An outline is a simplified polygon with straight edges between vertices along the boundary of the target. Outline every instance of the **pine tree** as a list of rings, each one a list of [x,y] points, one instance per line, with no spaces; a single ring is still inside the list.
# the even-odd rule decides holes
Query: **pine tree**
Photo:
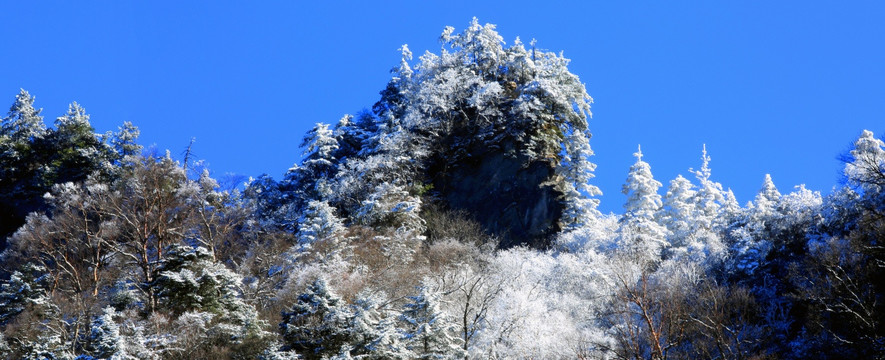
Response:
[[[91,176],[97,176],[107,182],[117,172],[113,165],[120,165],[114,160],[119,157],[113,148],[104,142],[104,138],[95,134],[85,110],[75,102],[69,105],[67,113],[55,120],[56,129],[47,129],[40,114],[41,110],[33,108],[34,98],[23,89],[0,126],[0,239],[4,239],[23,223],[30,212],[49,210],[43,197],[55,184],[84,181]]]
[[[258,318],[258,314],[254,307],[243,300],[239,289],[241,277],[221,264],[214,261],[211,253],[203,247],[192,248],[186,245],[175,245],[167,249],[167,256],[163,263],[156,269],[157,274],[151,287],[155,290],[160,310],[167,310],[179,317],[197,316],[211,319],[204,334],[188,334],[192,337],[205,338],[201,342],[208,344],[223,338],[226,346],[233,348],[241,345],[248,346],[250,342],[261,342],[263,338],[269,336],[262,328],[266,324]]]
[[[46,128],[40,113],[43,109],[37,109],[33,106],[35,98],[23,89],[21,89],[9,111],[6,117],[2,119],[2,124],[0,124],[0,133],[3,137],[14,144],[24,144],[40,138],[45,134]]]
[[[64,341],[59,335],[51,335],[41,334],[35,338],[22,341],[18,350],[18,358],[23,359],[31,359],[50,360],[63,359],[65,360],[74,358],[74,354],[71,353],[71,346]]]
[[[300,354],[307,360],[318,359],[338,354],[342,346],[346,346],[350,344],[349,322],[352,315],[347,307],[340,298],[329,289],[325,280],[319,278],[307,288],[305,292],[298,296],[290,311],[282,312],[282,321],[279,326],[284,342],[282,350],[287,351],[294,351]]]
[[[111,308],[109,307],[105,309],[103,314],[95,318],[92,324],[90,333],[88,337],[89,341],[89,346],[92,350],[92,356],[87,358],[98,359],[127,360],[136,360],[139,358],[129,354],[127,341],[122,335],[115,318],[119,315]]]
[[[426,286],[419,286],[417,295],[408,297],[409,302],[405,305],[399,320],[404,324],[404,337],[408,348],[415,354],[415,358],[422,359],[459,359],[464,358],[465,354],[462,344],[462,339],[456,335],[457,329],[455,325],[451,324],[441,308],[439,295],[431,290]]]
[[[141,154],[142,146],[136,143],[137,138],[140,136],[140,130],[130,122],[126,121],[122,126],[118,127],[118,131],[111,136],[110,143],[117,155],[117,163],[119,164],[127,162],[127,157],[133,157]]]
[[[622,192],[629,197],[624,206],[625,213],[620,221],[619,236],[618,242],[624,251],[635,256],[640,263],[656,262],[660,260],[662,250],[668,245],[666,239],[666,228],[656,222],[655,215],[662,205],[661,196],[656,192],[663,185],[653,178],[649,164],[643,161],[641,148],[633,155],[638,159],[630,169],[627,180]]]
[[[781,197],[780,193],[775,186],[770,175],[771,174],[766,174],[761,188],[754,199],[753,206],[753,217],[758,221],[764,221],[771,218],[776,215]]]
[[[309,249],[315,244],[321,242],[328,242],[324,245],[331,251],[339,250],[338,238],[344,230],[344,225],[342,219],[338,218],[335,213],[335,209],[326,202],[313,200],[309,202],[298,222],[298,241],[303,250]]]
[[[353,157],[358,157],[364,146],[365,142],[371,134],[375,119],[372,118],[372,114],[368,112],[363,112],[358,115],[360,120],[354,122],[354,116],[350,115],[346,115],[341,118],[335,126],[334,131],[334,136],[339,146],[333,157],[342,163]]]
[[[590,198],[603,195],[598,187],[590,184],[596,165],[590,162],[588,157],[594,155],[589,145],[589,132],[574,131],[566,137],[565,145],[568,150],[564,152],[563,158],[556,170],[563,175],[565,179],[562,183],[560,191],[564,194],[563,202],[564,206],[561,223],[563,223],[563,231],[573,230],[597,220],[602,214],[596,209],[600,202],[599,199]]]
[[[411,81],[411,78],[414,72],[408,62],[413,59],[413,55],[406,44],[400,48],[401,56],[401,60],[399,66],[391,70],[392,76],[385,89],[380,92],[382,98],[372,106],[372,110],[379,120],[379,122],[383,123],[389,128],[393,127],[395,122],[403,116],[407,103],[407,96],[410,96],[408,87]],[[376,127],[373,132],[377,133],[379,129]]]
[[[874,137],[873,133],[868,130],[864,130],[860,137],[855,141],[854,148],[850,153],[851,161],[846,164],[844,171],[850,185],[854,186],[869,203],[867,206],[872,210],[881,214],[885,212],[885,206],[881,201],[885,196],[885,142]]]
[[[34,108],[34,97],[22,88],[6,116],[0,120],[0,240],[0,245],[5,245],[5,239],[24,223],[27,213],[43,208],[41,196],[52,186],[41,181],[41,173],[52,169],[43,160],[34,148],[35,143],[42,140],[47,131],[39,109]]]
[[[724,194],[724,200],[722,208],[722,213],[723,215],[721,223],[725,225],[723,228],[729,224],[732,217],[739,216],[742,210],[732,190],[729,188]]]
[[[15,340],[10,349],[12,354],[9,358],[40,359],[72,358],[70,351],[73,345],[68,342],[66,328],[69,324],[61,318],[61,312],[58,306],[50,296],[49,290],[53,282],[44,267],[30,263],[26,263],[18,270],[13,272],[9,280],[0,283],[0,325],[4,325],[3,330],[4,336]],[[15,326],[7,326],[13,322]]]
[[[44,137],[44,141],[37,142],[36,146],[41,153],[45,154],[41,159],[46,164],[51,166],[42,175],[42,182],[51,184],[81,181],[90,175],[95,174],[107,178],[113,171],[111,163],[115,155],[112,149],[102,142],[89,122],[90,117],[82,106],[75,102],[70,104],[66,114],[56,119],[54,131],[48,131]]]
[[[349,344],[341,348],[348,349],[347,354],[357,359],[374,359],[381,360],[410,359],[414,357],[400,341],[401,336],[395,326],[395,319],[384,312],[381,308],[382,303],[387,301],[381,296],[365,293],[361,293],[350,307],[352,316],[349,321],[348,331],[349,335]]]
[[[700,222],[700,226],[711,229],[715,218],[718,216],[720,205],[724,199],[723,197],[721,184],[715,182],[710,180],[711,172],[709,165],[711,159],[707,154],[706,146],[704,144],[702,152],[702,167],[696,171],[692,171],[695,175],[699,182],[699,187],[696,195],[697,217]]]
[[[386,183],[382,183],[362,202],[361,206],[353,216],[356,221],[363,224],[381,228],[390,228],[407,232],[421,233],[424,229],[424,221],[420,216],[422,203],[420,198],[413,195],[403,186]]]
[[[5,324],[26,310],[35,311],[38,319],[54,315],[57,311],[56,307],[49,298],[48,291],[51,280],[44,267],[27,262],[21,269],[13,272],[9,280],[0,283],[0,324]]]
[[[722,205],[725,201],[725,194],[720,183],[711,180],[711,170],[709,166],[710,158],[704,145],[702,151],[702,165],[700,170],[693,171],[700,184],[696,193],[695,204],[696,213],[693,217],[693,229],[697,259],[702,260],[711,255],[717,258],[724,254],[724,247],[718,234],[721,228],[728,224],[720,223]]]
[[[337,169],[337,161],[333,156],[339,148],[338,142],[328,124],[318,123],[305,136],[301,145],[305,149],[304,154],[305,156],[300,169],[306,174],[300,178],[299,190],[306,201],[328,199],[332,194],[328,182],[334,175]]]
[[[663,225],[667,227],[670,235],[669,239],[672,247],[672,251],[683,253],[687,251],[687,247],[692,240],[696,226],[694,217],[697,213],[695,198],[697,193],[694,189],[694,185],[689,181],[680,175],[675,179],[670,181],[670,185],[664,197],[661,209],[657,215]]]

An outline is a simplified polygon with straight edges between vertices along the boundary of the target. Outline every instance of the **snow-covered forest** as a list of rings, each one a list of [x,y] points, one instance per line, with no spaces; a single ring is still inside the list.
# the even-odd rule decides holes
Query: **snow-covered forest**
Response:
[[[374,106],[331,124],[318,123],[303,137],[303,156],[277,180],[265,174],[239,186],[222,188],[200,161],[141,147],[137,125],[124,122],[116,132],[96,133],[84,108],[75,102],[50,125],[27,90],[17,94],[0,127],[0,235],[3,239],[0,291],[0,355],[12,359],[759,359],[885,358],[885,142],[863,128],[844,158],[844,180],[826,197],[802,187],[779,190],[766,175],[754,200],[743,205],[715,178],[714,155],[698,148],[697,163],[673,180],[656,179],[638,146],[634,164],[624,175],[623,195],[606,193],[605,201],[623,202],[623,214],[604,214],[596,209],[603,195],[593,183],[590,112],[592,100],[566,58],[517,39],[507,47],[493,26],[474,20],[463,32],[446,26],[440,38],[445,50],[414,57],[407,45]]]

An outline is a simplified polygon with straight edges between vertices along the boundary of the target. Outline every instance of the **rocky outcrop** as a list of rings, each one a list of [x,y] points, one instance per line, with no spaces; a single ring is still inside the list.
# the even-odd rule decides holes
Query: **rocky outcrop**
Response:
[[[444,175],[435,177],[434,186],[450,208],[467,212],[484,227],[488,233],[498,236],[501,240],[500,247],[505,248],[524,245],[540,249],[549,248],[552,235],[560,230],[558,223],[563,209],[559,199],[561,194],[550,185],[545,185],[554,175],[554,167],[549,161],[539,160],[530,161],[525,155],[517,155],[497,149],[480,149],[467,158],[450,167]]]

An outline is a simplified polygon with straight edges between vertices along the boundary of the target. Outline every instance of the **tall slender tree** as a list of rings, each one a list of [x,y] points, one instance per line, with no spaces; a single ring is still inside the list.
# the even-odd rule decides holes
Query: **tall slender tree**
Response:
[[[660,260],[662,251],[668,246],[666,228],[657,222],[655,216],[662,205],[661,196],[656,192],[663,185],[653,178],[649,164],[642,160],[641,147],[634,154],[637,160],[631,167],[622,191],[628,198],[624,206],[625,212],[620,221],[618,244],[641,263],[653,263]]]

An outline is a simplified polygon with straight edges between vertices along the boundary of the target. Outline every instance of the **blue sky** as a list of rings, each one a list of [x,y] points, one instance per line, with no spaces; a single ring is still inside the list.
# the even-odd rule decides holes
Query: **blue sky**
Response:
[[[597,170],[594,183],[604,191],[601,210],[619,212],[625,199],[620,190],[638,143],[656,178],[666,185],[675,176],[700,165],[700,149],[705,142],[712,160],[713,179],[734,190],[741,203],[751,200],[769,172],[782,193],[801,183],[826,194],[838,182],[841,166],[837,158],[865,128],[885,134],[885,2],[746,1],[736,2],[484,2],[477,5],[467,1],[354,2],[96,1],[16,1],[1,4],[0,106],[10,106],[20,87],[32,92],[50,123],[74,100],[86,107],[98,132],[113,130],[125,120],[142,128],[141,142],[180,154],[194,136],[194,151],[219,178],[229,173],[254,176],[266,173],[278,178],[300,158],[299,140],[314,122],[334,123],[343,115],[371,107],[399,59],[398,48],[406,43],[415,54],[439,50],[438,37],[446,24],[462,30],[475,15],[483,23],[495,23],[508,45],[517,35],[526,41],[536,38],[540,48],[564,53],[594,99],[590,126]]]

